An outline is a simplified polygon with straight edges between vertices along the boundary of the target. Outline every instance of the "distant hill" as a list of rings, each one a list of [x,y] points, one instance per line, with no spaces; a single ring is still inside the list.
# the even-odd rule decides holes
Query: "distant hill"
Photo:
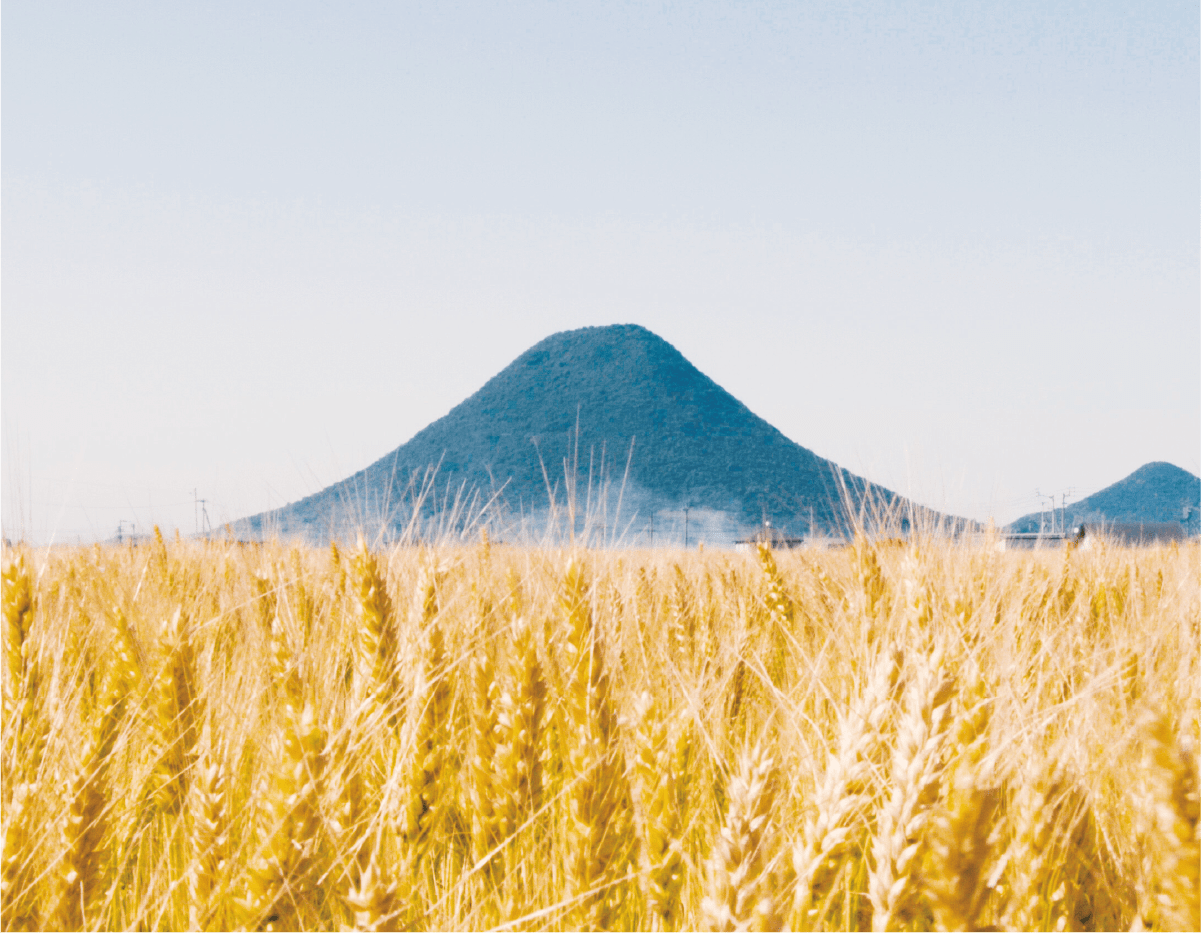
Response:
[[[495,529],[523,526],[534,533],[546,527],[552,501],[562,507],[574,483],[578,529],[587,510],[609,538],[648,540],[652,518],[660,541],[682,534],[686,507],[692,541],[729,539],[766,518],[793,534],[844,527],[843,487],[853,501],[909,507],[891,491],[865,481],[790,440],[689,363],[672,345],[639,325],[616,325],[559,332],[531,347],[458,406],[366,469],[313,495],[278,510],[242,520],[232,529],[239,537],[300,536],[316,541],[348,537],[356,526],[397,534],[410,519],[414,494],[435,470],[436,502],[427,495],[422,508],[448,516],[456,492],[479,493],[475,510],[496,493],[487,513]],[[919,508],[923,518],[936,514]]]
[[[1185,527],[1196,535],[1201,517],[1201,478],[1167,462],[1152,462],[1144,465],[1123,479],[1078,502],[1069,504],[1064,513],[1066,517],[1065,526],[1070,528],[1081,523],[1119,522],[1123,523],[1182,522],[1185,507],[1192,507]],[[1032,513],[1013,521],[1008,527],[1013,532],[1038,532],[1043,515]]]

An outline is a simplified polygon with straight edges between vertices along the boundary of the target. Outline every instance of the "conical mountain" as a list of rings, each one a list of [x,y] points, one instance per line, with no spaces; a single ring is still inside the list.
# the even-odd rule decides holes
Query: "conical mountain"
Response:
[[[1183,522],[1188,533],[1197,533],[1201,509],[1201,478],[1170,463],[1164,462],[1149,462],[1121,480],[1078,502],[1069,504],[1056,518],[1056,523],[1070,528],[1081,523],[1138,523]],[[1016,532],[1038,532],[1046,515],[1035,512],[1011,522],[1009,528]]]
[[[436,469],[436,496],[426,496],[422,507],[449,515],[455,494],[462,504],[476,495],[474,509],[460,509],[452,524],[492,500],[487,512],[496,526],[544,529],[552,501],[561,511],[574,498],[577,528],[587,510],[611,540],[646,540],[653,520],[660,541],[682,534],[686,507],[692,540],[727,541],[765,519],[792,533],[845,527],[844,502],[869,496],[876,506],[901,504],[893,492],[854,476],[789,439],[697,369],[669,343],[640,325],[616,325],[559,332],[531,347],[466,400],[366,469],[297,503],[236,523],[238,536],[274,534],[319,540],[348,536],[355,526],[397,533],[409,522],[414,494]]]

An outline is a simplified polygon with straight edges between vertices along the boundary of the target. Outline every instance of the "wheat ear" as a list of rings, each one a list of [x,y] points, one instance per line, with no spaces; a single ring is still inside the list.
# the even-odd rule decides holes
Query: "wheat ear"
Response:
[[[635,739],[637,753],[633,767],[641,817],[647,905],[665,930],[678,924],[681,912],[681,893],[684,871],[682,841],[683,832],[682,787],[687,775],[677,772],[676,765],[682,757],[679,746],[687,744],[687,733],[683,732],[673,745],[667,723],[648,692],[643,692],[637,703],[638,726]]]
[[[955,719],[953,748],[949,755],[951,775],[943,805],[936,808],[931,824],[923,874],[923,889],[939,930],[974,930],[983,925],[982,917],[989,892],[985,870],[995,848],[998,827],[996,821],[1001,802],[1001,791],[992,785],[992,769],[986,758],[988,747],[987,729],[994,706],[987,694],[987,685],[977,671],[960,695],[962,706]]]
[[[44,718],[34,726],[35,704],[40,682],[39,669],[30,635],[34,618],[34,607],[31,579],[22,556],[5,567],[2,575],[6,665],[7,678],[4,685],[4,739],[6,764],[13,763],[9,775],[23,772],[31,781],[37,778],[47,737],[48,724]]]
[[[58,871],[60,884],[57,900],[49,912],[50,925],[60,929],[73,930],[83,928],[91,907],[103,882],[101,869],[104,856],[103,845],[108,830],[106,817],[107,797],[105,787],[109,761],[126,704],[124,694],[111,695],[90,735],[87,749],[67,789],[67,810],[63,833],[64,850]]]
[[[696,657],[696,617],[692,600],[690,596],[684,572],[679,564],[673,565],[675,579],[669,593],[665,597],[669,636],[673,660],[682,666],[692,663]]]
[[[138,648],[126,614],[119,606],[113,606],[108,618],[110,637],[110,663],[107,673],[106,691],[108,696],[124,696],[141,692],[143,666]]]
[[[510,655],[502,694],[499,703],[497,760],[501,792],[500,829],[501,838],[508,838],[541,807],[543,790],[541,757],[547,692],[531,626],[520,618],[513,622],[513,650]]]
[[[889,797],[881,811],[873,851],[873,862],[869,875],[869,892],[873,910],[872,924],[875,931],[890,930],[911,917],[919,890],[918,875],[931,809],[938,800],[945,747],[955,683],[942,669],[938,651],[918,667],[905,687],[905,708],[898,726],[898,735],[891,768],[892,787]]]
[[[869,817],[878,793],[875,775],[886,757],[888,732],[901,688],[904,654],[898,650],[889,650],[875,662],[862,693],[840,721],[837,751],[829,753],[825,770],[817,789],[813,812],[806,823],[802,840],[793,852],[797,880],[793,913],[799,928],[820,929],[833,886],[849,854],[861,847],[869,826]]]
[[[360,539],[359,548],[352,561],[355,603],[358,611],[354,665],[354,695],[359,702],[391,704],[395,693],[394,668],[396,649],[395,627],[393,608],[376,558]]]
[[[384,882],[376,858],[373,854],[361,874],[358,884],[351,888],[345,899],[354,914],[356,931],[373,932],[399,930],[399,911],[397,907],[397,884]]]
[[[29,860],[32,853],[28,833],[27,819],[29,798],[36,789],[36,785],[26,782],[12,788],[12,795],[3,812],[3,850],[0,859],[0,926],[7,930],[29,929],[35,919],[30,900]]]
[[[764,595],[764,601],[774,623],[789,628],[793,620],[795,608],[786,591],[783,580],[771,548],[767,545],[762,543],[757,546],[757,557],[765,578],[766,587]]]
[[[772,812],[776,799],[778,778],[774,763],[761,744],[741,757],[738,772],[730,783],[728,809],[714,853],[709,862],[709,891],[701,906],[706,928],[713,930],[780,930],[785,922],[782,915],[783,891],[777,877],[775,861],[778,857],[775,828],[772,823]]]
[[[367,823],[375,809],[367,797],[375,785],[367,776],[383,767],[378,748],[359,751],[355,745],[367,745],[368,736],[377,732],[390,733],[382,707],[371,708],[360,706],[343,726],[338,736],[332,741],[326,771],[326,786],[331,795],[325,827],[338,857],[341,872],[335,883],[343,886],[342,898],[357,917],[358,929],[392,929],[398,918],[390,917],[396,885],[382,886],[379,867],[380,824],[376,824],[374,844]]]
[[[565,572],[561,603],[568,625],[568,648],[572,666],[568,712],[572,742],[569,753],[571,784],[569,839],[571,892],[578,898],[578,915],[583,927],[606,930],[615,919],[622,893],[609,883],[623,876],[636,853],[637,839],[632,823],[632,803],[622,750],[617,735],[618,726],[598,634],[594,628],[585,575],[579,563],[573,560]]]
[[[1149,928],[1187,930],[1201,929],[1201,880],[1198,875],[1201,864],[1198,837],[1199,814],[1197,757],[1191,747],[1177,739],[1166,716],[1159,715],[1150,719],[1146,726],[1142,767],[1144,786],[1140,801],[1141,835],[1150,877],[1140,911],[1143,923]]]
[[[495,774],[498,770],[497,747],[498,718],[500,713],[501,689],[495,668],[495,662],[490,649],[486,646],[478,650],[472,661],[471,747],[467,770],[468,795],[470,802],[472,829],[472,857],[475,862],[483,860],[499,841],[498,810],[501,805]]]
[[[423,567],[417,588],[422,630],[422,655],[418,682],[414,690],[413,700],[416,710],[412,757],[408,765],[397,830],[406,846],[414,870],[430,846],[445,818],[450,801],[445,786],[444,764],[446,759],[452,696],[447,676],[444,637],[439,619],[436,573],[430,568]]]
[[[187,877],[189,916],[189,926],[195,930],[203,929],[211,922],[220,929],[223,919],[220,900],[217,896],[220,876],[224,870],[228,854],[228,818],[225,782],[221,760],[213,755],[211,728],[206,722],[201,739],[200,751],[194,766],[194,775],[188,790],[190,864]]]
[[[766,669],[773,684],[781,687],[787,666],[788,641],[792,636],[795,613],[795,607],[785,588],[784,582],[771,549],[768,545],[761,543],[757,549],[758,559],[765,578],[766,585],[763,600],[768,612],[769,633],[771,649]]]
[[[235,904],[244,924],[279,930],[298,929],[300,902],[310,889],[319,820],[320,783],[323,761],[324,733],[315,723],[312,705],[306,705],[298,718],[289,722],[282,737],[282,753],[268,787],[257,851],[247,866],[245,895]]]
[[[311,887],[320,814],[321,784],[326,755],[324,731],[316,724],[313,706],[303,699],[302,686],[278,615],[272,622],[271,655],[273,677],[283,687],[284,725],[277,737],[279,750],[275,772],[270,780],[260,821],[259,847],[248,865],[246,892],[235,904],[244,924],[274,929],[297,929],[299,904]]]
[[[34,616],[31,580],[22,555],[3,569],[2,575],[6,665],[7,677],[4,694],[6,719],[22,710],[25,688],[28,650],[27,643]]]
[[[166,811],[173,812],[178,809],[186,793],[184,782],[196,740],[197,691],[195,687],[194,652],[181,609],[177,608],[171,618],[164,626],[163,641],[165,660],[154,683],[157,762],[151,776],[149,795],[152,801]]]
[[[938,929],[943,931],[980,929],[988,890],[984,871],[994,846],[993,838],[1000,801],[999,789],[969,785],[955,788],[945,805],[937,811],[932,821],[927,857],[923,872],[925,892]]]
[[[1065,864],[1073,836],[1081,821],[1081,795],[1067,780],[1061,766],[1053,764],[1031,769],[1010,804],[1007,815],[1011,838],[1005,859],[1006,887],[1002,923],[1008,929],[1054,929],[1061,920],[1066,922],[1064,896],[1052,898],[1047,894],[1057,890],[1064,873],[1078,867]]]
[[[856,579],[859,585],[854,608],[872,624],[885,614],[888,591],[886,582],[879,563],[875,548],[862,537],[857,537],[853,549]]]
[[[497,701],[496,738],[493,783],[497,797],[495,807],[496,842],[505,844],[504,852],[496,858],[505,870],[504,917],[517,917],[520,890],[523,879],[507,871],[507,865],[521,865],[523,852],[518,848],[517,833],[542,807],[543,791],[542,757],[547,691],[531,627],[519,616],[512,621],[512,649],[509,653],[500,696]]]

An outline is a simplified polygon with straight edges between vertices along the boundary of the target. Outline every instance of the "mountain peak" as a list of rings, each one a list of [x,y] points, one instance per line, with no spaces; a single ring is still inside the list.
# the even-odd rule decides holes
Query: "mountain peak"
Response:
[[[1144,483],[1175,482],[1194,480],[1199,480],[1194,475],[1183,469],[1165,461],[1153,461],[1142,465],[1120,482],[1146,484]]]
[[[622,324],[562,331],[537,342],[456,407],[380,460],[346,480],[285,508],[247,520],[249,533],[301,534],[317,540],[338,532],[348,521],[394,527],[406,520],[393,491],[421,481],[436,466],[439,488],[481,492],[484,500],[496,496],[496,509],[523,520],[564,502],[569,487],[608,522],[624,523],[623,536],[646,534],[654,513],[662,536],[663,523],[683,525],[687,510],[693,540],[731,538],[767,517],[778,527],[798,534],[845,525],[842,497],[847,489],[886,505],[897,499],[891,491],[869,484],[787,438],[690,363],[672,344],[639,324]],[[584,500],[608,479],[608,491],[593,504]],[[613,516],[620,498],[621,516]]]

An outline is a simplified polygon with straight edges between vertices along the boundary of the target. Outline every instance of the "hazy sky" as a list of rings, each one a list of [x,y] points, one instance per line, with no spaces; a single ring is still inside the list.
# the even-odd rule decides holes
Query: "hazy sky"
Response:
[[[297,3],[67,3],[5,1],[2,22],[2,366],[4,531],[42,541],[108,538],[121,520],[192,531],[196,488],[214,523],[285,504],[367,465],[446,412],[538,339],[567,328],[632,321],[652,329],[758,414],[813,452],[943,510],[1004,522],[1040,506],[1034,491],[1088,495],[1153,459],[1201,472],[1201,123],[1198,3],[1177,3]]]

